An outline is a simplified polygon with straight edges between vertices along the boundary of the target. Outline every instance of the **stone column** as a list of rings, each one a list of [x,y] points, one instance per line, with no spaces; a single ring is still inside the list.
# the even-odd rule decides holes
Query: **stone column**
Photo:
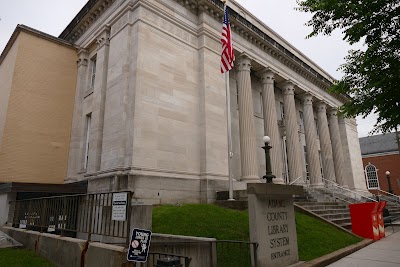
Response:
[[[284,84],[283,89],[283,100],[285,115],[284,114],[285,120],[286,138],[289,175],[290,183],[299,177],[303,176],[303,162],[301,154],[298,129],[299,129],[297,120],[296,116],[296,112],[294,96],[294,84],[289,81]]]
[[[89,150],[88,172],[95,172],[100,170],[103,138],[104,118],[105,103],[107,83],[107,78],[109,55],[109,47],[110,43],[109,38],[110,30],[110,26],[105,26],[97,41],[96,66],[96,73],[93,94],[93,102],[91,126],[90,151]]]
[[[256,136],[254,122],[254,117],[252,97],[251,79],[250,75],[251,63],[250,57],[242,56],[237,60],[237,78],[238,94],[239,116],[240,145],[241,159],[242,181],[252,181],[259,180],[258,173],[258,169],[256,149]]]
[[[318,150],[317,145],[317,134],[315,125],[314,120],[313,105],[313,98],[311,94],[307,93],[303,96],[303,104],[304,126],[306,140],[307,158],[310,176],[310,181],[312,186],[323,186],[321,174],[321,169]]]
[[[343,172],[344,162],[343,152],[340,135],[340,131],[338,121],[337,112],[337,108],[330,108],[328,111],[329,129],[332,145],[333,158],[336,177],[336,182],[341,186],[347,186],[344,176]]]
[[[77,180],[77,174],[82,168],[81,160],[82,158],[82,129],[83,131],[82,122],[82,110],[83,106],[84,92],[86,88],[87,80],[88,54],[86,50],[82,49],[78,51],[77,70],[77,74],[76,91],[75,95],[73,116],[72,125],[70,146],[68,163],[67,178],[66,182],[72,182]]]
[[[345,183],[350,189],[354,189],[356,186],[355,187],[354,174],[353,165],[351,157],[351,151],[349,150],[352,150],[351,143],[349,143],[349,138],[347,130],[347,127],[351,127],[346,125],[351,125],[351,123],[350,119],[346,118],[346,119],[341,116],[338,116],[338,120],[340,132],[343,155],[344,165],[343,174],[345,178]],[[349,132],[353,132],[350,128],[349,128]]]
[[[326,102],[319,102],[317,105],[317,115],[318,121],[319,137],[321,150],[321,154],[323,167],[324,178],[335,183],[336,179],[334,169],[332,151],[331,141],[329,132],[327,119],[326,112]]]
[[[282,152],[281,147],[280,136],[277,121],[276,107],[275,103],[274,84],[274,73],[269,69],[265,69],[262,73],[262,77],[261,81],[262,85],[263,109],[264,127],[264,134],[271,138],[271,144],[272,148],[271,153],[271,162],[272,174],[276,176],[273,183],[284,184],[284,181],[282,177],[283,170],[282,159]]]

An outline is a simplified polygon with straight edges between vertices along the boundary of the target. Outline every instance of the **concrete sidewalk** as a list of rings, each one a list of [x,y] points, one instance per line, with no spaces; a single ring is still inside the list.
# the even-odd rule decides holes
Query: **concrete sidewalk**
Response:
[[[385,229],[386,237],[369,245],[364,248],[357,251],[347,256],[332,264],[328,265],[330,267],[351,267],[355,266],[368,267],[400,267],[400,227],[395,225],[394,230],[392,227],[388,227]]]

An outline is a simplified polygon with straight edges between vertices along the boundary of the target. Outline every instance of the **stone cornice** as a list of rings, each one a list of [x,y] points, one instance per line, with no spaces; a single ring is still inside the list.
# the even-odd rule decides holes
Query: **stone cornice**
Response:
[[[232,30],[249,42],[255,45],[275,59],[279,61],[289,68],[298,73],[303,77],[320,88],[326,91],[331,87],[333,81],[327,79],[317,71],[287,49],[273,38],[232,9],[229,10]],[[66,28],[58,37],[70,42],[75,42],[116,0],[90,0],[80,11]],[[201,12],[205,12],[219,21],[222,21],[223,15],[223,3],[219,0],[174,0],[184,6],[193,13],[197,14]],[[350,99],[346,96],[328,92],[331,95],[343,102],[346,102]]]
[[[100,17],[115,0],[89,0],[88,2],[79,12],[60,35],[59,38],[66,40],[70,42],[74,42]]]
[[[229,13],[232,30],[249,42],[255,45],[271,56],[279,61],[289,68],[300,74],[303,77],[325,91],[326,91],[331,87],[333,82],[324,77],[313,68],[291,52],[270,36],[232,9],[229,9]],[[195,13],[204,12],[215,18],[216,20],[223,21],[223,3],[219,0],[175,0],[189,10]],[[331,95],[343,102],[346,102],[350,99],[344,95],[339,95],[331,92],[327,92]]]

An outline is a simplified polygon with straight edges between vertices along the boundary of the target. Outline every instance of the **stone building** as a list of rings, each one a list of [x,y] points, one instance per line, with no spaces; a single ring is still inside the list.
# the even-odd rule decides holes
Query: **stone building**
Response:
[[[217,0],[192,0],[186,1],[164,0],[90,0],[58,37],[80,48],[78,52],[77,79],[67,177],[66,183],[88,180],[90,192],[124,189],[132,190],[136,199],[152,203],[181,202],[205,202],[213,200],[216,190],[227,190],[228,161],[225,80],[220,71],[220,37],[224,3]],[[263,135],[271,136],[273,174],[277,176],[275,183],[309,183],[313,186],[322,186],[325,181],[335,181],[343,186],[362,191],[366,189],[355,119],[341,119],[336,110],[348,98],[327,91],[333,81],[332,77],[267,26],[232,0],[229,4],[234,46],[236,56],[235,69],[229,73],[233,144],[233,158],[232,171],[235,181],[234,188],[242,188],[246,182],[259,181],[264,172]]]
[[[393,194],[400,195],[400,147],[397,141],[396,133],[386,133],[388,134],[383,134],[365,137],[360,138],[360,143],[366,184],[369,191],[374,194],[385,194],[391,190]],[[389,170],[390,188],[386,173]],[[378,189],[383,191],[378,192]]]
[[[43,62],[35,70],[46,75],[50,86],[61,90],[56,102],[43,101],[43,108],[48,104],[47,114],[57,115],[60,125],[48,120],[49,131],[60,129],[56,133],[63,141],[53,141],[47,136],[46,142],[54,147],[47,152],[44,147],[35,154],[44,164],[27,168],[38,173],[50,174],[49,166],[64,168],[65,184],[88,180],[88,191],[132,190],[136,200],[151,203],[210,202],[215,199],[215,191],[228,189],[228,155],[225,77],[220,73],[221,31],[223,11],[223,3],[217,0],[89,0],[58,38],[42,35],[42,39],[50,41],[45,54],[32,38],[30,54],[16,59],[31,58],[37,54]],[[332,77],[267,26],[235,2],[230,0],[230,16],[236,60],[234,69],[229,72],[233,156],[231,167],[235,189],[245,188],[247,182],[258,182],[265,172],[262,136],[271,136],[271,160],[275,183],[305,183],[317,187],[334,181],[353,190],[366,191],[359,143],[355,120],[338,117],[337,109],[348,98],[327,91],[333,81]],[[0,135],[6,136],[11,120],[4,120],[4,114],[11,118],[10,108],[4,113],[4,102],[10,107],[15,96],[2,84],[0,112]],[[1,56],[0,75],[11,66],[5,63],[14,54],[15,45],[8,45]],[[25,82],[35,81],[35,74],[22,76]],[[58,45],[60,55],[53,56],[52,45]],[[39,116],[30,127],[36,128],[42,121]],[[43,100],[43,94],[32,95],[32,100]],[[5,71],[11,78],[15,82],[16,72]],[[70,133],[70,147],[62,145]],[[6,155],[3,137],[0,156]],[[60,56],[67,57],[66,65],[61,65]],[[1,158],[0,168],[7,169]],[[25,118],[22,110],[17,119]],[[29,164],[37,160],[31,156]],[[62,162],[49,164],[54,159]],[[72,80],[72,90],[68,92]]]

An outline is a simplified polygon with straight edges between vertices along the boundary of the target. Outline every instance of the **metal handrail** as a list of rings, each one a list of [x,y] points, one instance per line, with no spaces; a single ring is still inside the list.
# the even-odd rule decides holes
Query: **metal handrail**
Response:
[[[299,179],[303,177],[304,176],[300,176],[293,181],[288,184],[291,185],[298,181]]]
[[[335,198],[340,200],[344,202],[346,202],[350,204],[354,204],[352,202],[336,196],[334,196]]]
[[[329,182],[334,184],[334,186],[341,189],[342,190],[352,193],[354,193],[354,194],[370,200],[374,202],[378,202],[377,200],[373,199],[356,192],[349,189],[343,187],[339,185],[335,182],[322,178],[322,180]]]
[[[374,189],[372,190],[377,190],[378,192],[378,194],[375,196],[382,196],[379,193],[380,192],[386,193],[387,194],[392,195],[397,198],[395,199],[397,200],[389,198],[385,199],[386,202],[395,203],[393,204],[400,205],[400,196],[395,195],[380,189]],[[361,190],[365,192],[370,193],[370,191],[366,190]],[[390,195],[389,197],[391,197]]]
[[[379,192],[382,192],[388,195],[392,195],[391,196],[395,197],[395,198],[400,200],[400,196],[390,193],[380,189],[375,189]]]

